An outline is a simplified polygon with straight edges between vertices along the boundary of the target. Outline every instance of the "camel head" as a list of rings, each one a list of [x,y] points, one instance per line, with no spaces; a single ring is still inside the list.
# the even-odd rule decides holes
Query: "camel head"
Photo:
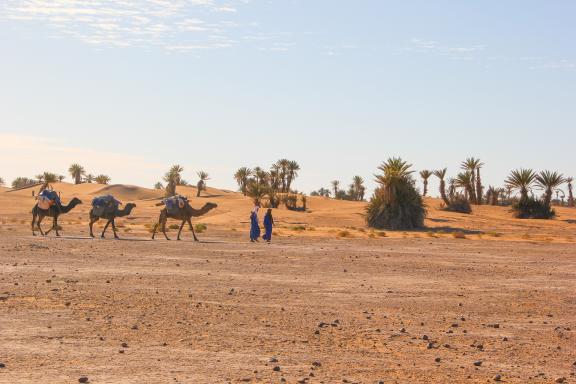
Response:
[[[203,209],[206,209],[206,211],[209,211],[213,209],[217,208],[218,204],[209,202],[204,205]]]
[[[79,199],[75,197],[76,198],[74,198],[70,201],[69,205],[74,206],[81,204],[82,204],[82,201]]]
[[[211,210],[217,207],[217,204],[209,202],[199,209],[195,209],[193,208],[188,204],[186,205],[186,209],[190,216],[195,217],[201,216],[207,213]]]

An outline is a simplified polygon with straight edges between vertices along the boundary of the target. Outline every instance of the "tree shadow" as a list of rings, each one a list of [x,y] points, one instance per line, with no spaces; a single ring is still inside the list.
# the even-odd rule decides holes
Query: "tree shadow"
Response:
[[[428,218],[429,221],[436,222],[446,223],[447,222],[451,222],[454,220],[446,219],[432,218]]]
[[[483,234],[484,232],[482,231],[465,229],[446,226],[442,226],[440,227],[426,227],[422,229],[422,231],[427,232],[434,232],[455,233],[462,233],[470,235],[477,234]]]

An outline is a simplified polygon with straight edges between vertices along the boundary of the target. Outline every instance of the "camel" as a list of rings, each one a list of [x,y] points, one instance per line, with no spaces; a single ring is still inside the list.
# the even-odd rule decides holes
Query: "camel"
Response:
[[[32,228],[33,236],[36,236],[35,229],[35,225],[40,232],[42,236],[48,235],[54,229],[56,233],[56,236],[60,236],[58,228],[58,218],[61,214],[65,214],[71,211],[73,208],[82,203],[78,198],[73,198],[68,205],[57,204],[53,205],[48,209],[40,209],[37,203],[32,210],[33,217],[32,222]],[[43,232],[40,225],[42,221],[46,217],[53,217],[53,223],[52,227],[47,232]]]
[[[208,202],[201,209],[197,210],[191,207],[188,201],[186,201],[183,208],[179,208],[176,213],[168,213],[166,208],[162,208],[158,221],[155,225],[153,231],[152,238],[153,240],[158,226],[161,225],[161,229],[167,241],[171,239],[166,235],[166,223],[168,218],[174,219],[182,221],[178,233],[177,240],[180,240],[180,235],[185,224],[187,222],[193,234],[194,241],[199,241],[195,233],[194,228],[191,222],[191,217],[198,217],[203,215],[217,207],[217,204]],[[163,203],[157,204],[162,205]]]
[[[105,233],[109,225],[112,224],[112,228],[114,235],[114,239],[119,239],[116,229],[115,222],[115,217],[121,217],[128,216],[131,212],[137,205],[133,203],[127,203],[123,209],[118,209],[116,206],[111,212],[110,210],[106,211],[106,210],[100,215],[95,215],[93,209],[91,209],[89,214],[90,218],[89,226],[90,230],[90,236],[94,238],[93,229],[93,224],[100,219],[106,219],[107,221],[101,234],[101,238],[105,238]]]

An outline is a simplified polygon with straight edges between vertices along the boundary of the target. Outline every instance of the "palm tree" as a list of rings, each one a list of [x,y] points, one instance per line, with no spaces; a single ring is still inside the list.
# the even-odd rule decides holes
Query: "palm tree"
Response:
[[[250,168],[244,167],[239,168],[234,175],[234,178],[238,184],[240,190],[243,194],[245,197],[247,194],[247,186],[249,178],[252,176],[253,172]]]
[[[471,198],[474,196],[474,172],[470,171],[466,171],[458,174],[454,180],[455,186],[464,189],[466,198],[475,201]]]
[[[66,177],[62,175],[58,175],[58,182],[63,182],[63,181],[65,178]]]
[[[287,166],[286,187],[286,192],[290,192],[290,188],[293,181],[298,175],[298,170],[299,172],[300,168],[299,164],[295,161],[289,161]]]
[[[450,202],[446,194],[446,190],[445,177],[447,172],[447,168],[442,168],[444,169],[434,171],[433,174],[437,177],[438,177],[440,181],[440,185],[439,188],[441,197],[447,207],[450,203]]]
[[[366,213],[368,224],[372,227],[394,229],[411,229],[424,226],[424,219],[426,214],[422,198],[415,188],[411,169],[412,165],[404,161],[400,158],[390,158],[377,168],[382,171],[382,175],[376,175],[376,181],[379,185],[367,208]]]
[[[486,197],[486,203],[494,206],[498,205],[499,196],[502,190],[503,189],[496,188],[492,186],[489,186],[487,190]]]
[[[282,185],[282,192],[287,192],[287,178],[289,165],[290,161],[286,159],[281,159],[277,161],[276,165],[280,171],[279,175]]]
[[[91,174],[87,174],[84,180],[87,183],[93,183],[94,181],[94,176]]]
[[[539,187],[545,191],[543,200],[546,207],[550,207],[553,191],[561,185],[566,181],[562,174],[546,170],[541,172],[535,177],[536,183]]]
[[[433,175],[433,172],[429,170],[423,170],[419,173],[423,181],[423,195],[424,197],[427,196],[428,188],[428,181],[429,177]]]
[[[98,184],[103,184],[105,185],[110,183],[111,179],[109,176],[102,174],[100,174],[94,178],[94,181]]]
[[[161,190],[164,188],[163,184],[160,182],[156,182],[154,185],[154,189]]]
[[[81,184],[82,180],[82,176],[86,175],[85,174],[85,169],[80,165],[76,163],[74,163],[69,167],[68,171],[74,180],[75,185],[76,184]]]
[[[251,179],[248,183],[246,188],[247,192],[247,196],[251,197],[256,205],[269,193],[269,188],[265,185],[258,182],[254,179]]]
[[[574,207],[575,205],[573,194],[573,188],[572,183],[574,179],[572,177],[568,177],[566,180],[568,189],[568,206],[570,207]]]
[[[165,189],[167,197],[176,195],[176,186],[181,185],[182,179],[181,174],[184,170],[182,166],[178,165],[173,165],[168,172],[164,175],[164,180],[167,184]]]
[[[200,197],[201,191],[206,189],[206,181],[209,180],[209,176],[207,172],[203,171],[198,171],[197,174],[199,178],[199,180],[197,184],[197,197]]]
[[[339,188],[340,182],[337,180],[333,180],[331,183],[333,190],[334,194],[334,198],[336,199],[338,195]]]
[[[40,188],[40,192],[50,187],[52,183],[56,183],[58,181],[58,177],[55,173],[49,172],[44,172],[43,174],[36,176],[39,181],[42,182],[42,186]]]
[[[329,197],[331,193],[331,191],[330,190],[323,187],[321,187],[317,192],[319,196],[325,197]]]
[[[259,170],[255,171],[255,176],[260,184],[268,186],[269,181],[270,177],[269,173],[263,169],[257,169]],[[256,167],[255,169],[258,168],[260,167]]]
[[[0,186],[4,186],[5,184],[5,180],[4,179],[0,177]]]
[[[358,175],[353,177],[353,181],[351,185],[351,194],[353,199],[355,200],[362,201],[364,198],[365,189],[364,184],[364,180],[360,175],[359,177]]]
[[[281,181],[282,183],[280,176],[281,172],[280,168],[277,164],[273,164],[270,169],[269,173],[269,177],[270,187],[274,192],[278,192],[281,186]]]
[[[471,178],[470,182],[471,188],[469,188],[469,198],[473,203],[477,204],[481,204],[482,196],[482,188],[480,180],[480,169],[484,164],[480,160],[473,157],[470,157],[461,163],[461,167],[462,169],[471,173]]]
[[[505,181],[506,185],[511,190],[519,190],[521,197],[521,201],[528,201],[528,192],[533,184],[536,178],[537,174],[531,169],[516,169],[518,170],[513,170]]]

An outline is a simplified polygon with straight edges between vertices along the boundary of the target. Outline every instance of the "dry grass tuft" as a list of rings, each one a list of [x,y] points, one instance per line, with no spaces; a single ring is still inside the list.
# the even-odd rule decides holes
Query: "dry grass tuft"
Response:
[[[464,232],[458,231],[452,233],[453,238],[458,239],[466,239],[466,236]]]
[[[347,230],[342,230],[338,232],[337,237],[342,238],[349,238],[353,237],[351,233]]]

